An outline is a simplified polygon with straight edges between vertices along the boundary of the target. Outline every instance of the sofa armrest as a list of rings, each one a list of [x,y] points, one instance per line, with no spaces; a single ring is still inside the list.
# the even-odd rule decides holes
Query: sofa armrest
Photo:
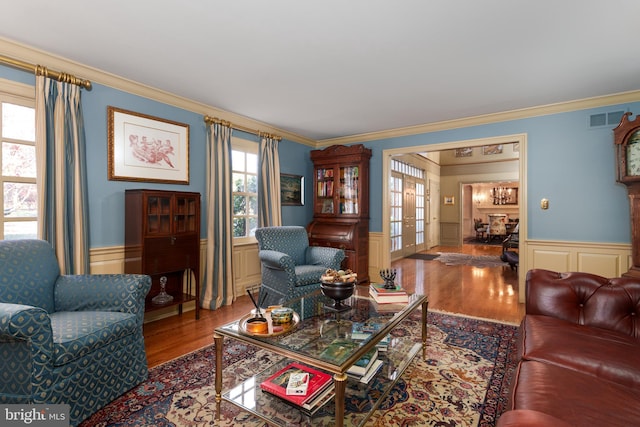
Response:
[[[329,247],[313,246],[308,246],[306,253],[306,263],[310,265],[322,265],[335,270],[340,269],[340,265],[345,257],[345,254],[343,250]]]
[[[290,271],[293,273],[295,268],[295,263],[293,259],[288,255],[284,253],[278,251],[270,250],[259,250],[259,258],[263,265],[267,267],[272,269]]]
[[[4,366],[12,366],[11,371],[0,374],[3,379],[5,374],[10,376],[11,381],[15,381],[15,377],[12,373],[17,372],[30,373],[29,377],[24,376],[19,384],[10,384],[3,380],[0,389],[3,394],[12,394],[26,396],[46,388],[51,378],[51,370],[53,363],[53,336],[49,314],[42,308],[18,304],[0,303],[0,351],[3,355]]]
[[[526,278],[526,315],[543,315],[557,318],[577,324],[601,328],[620,332],[640,339],[640,280],[631,278],[614,278],[610,279],[592,274],[580,272],[561,273],[540,269],[535,269],[528,272]]]
[[[142,323],[144,312],[144,306],[145,298],[151,287],[151,279],[148,275],[130,274],[96,274],[92,275],[63,275],[58,277],[54,290],[55,311],[115,311],[136,314]]]

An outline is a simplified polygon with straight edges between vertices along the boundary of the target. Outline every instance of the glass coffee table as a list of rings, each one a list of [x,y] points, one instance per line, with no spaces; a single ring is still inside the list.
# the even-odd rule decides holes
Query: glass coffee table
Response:
[[[426,356],[428,299],[425,295],[412,294],[407,304],[378,304],[368,296],[368,287],[356,286],[356,294],[343,302],[351,308],[340,312],[331,311],[332,300],[322,295],[320,290],[301,298],[286,302],[283,306],[293,308],[295,325],[289,330],[282,331],[270,329],[267,335],[250,333],[245,330],[246,320],[252,316],[248,313],[238,320],[215,329],[216,363],[215,369],[216,417],[220,419],[221,401],[229,402],[273,425],[330,426],[363,425],[389,392],[417,353],[422,349],[422,358]],[[280,398],[263,391],[260,387],[261,382],[293,361],[333,374],[334,382],[334,398],[315,414],[311,415],[292,404],[286,403]],[[222,388],[223,378],[222,356],[225,337],[243,341],[282,357],[281,361],[269,367],[255,367],[256,374],[223,392]],[[375,347],[386,349],[378,352],[378,358],[383,361],[382,368],[369,383],[364,383],[347,375],[348,368]],[[394,329],[413,312],[422,308],[419,337],[408,334],[390,334]],[[345,340],[354,344],[339,354],[328,355],[327,348],[335,342]],[[361,323],[377,325],[375,329],[365,334],[354,334]],[[381,340],[387,347],[380,347]],[[345,400],[350,401],[346,408]]]

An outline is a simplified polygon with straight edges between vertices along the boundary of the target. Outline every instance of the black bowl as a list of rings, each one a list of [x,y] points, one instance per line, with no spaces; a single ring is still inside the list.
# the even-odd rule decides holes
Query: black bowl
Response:
[[[324,307],[339,311],[344,310],[351,308],[350,306],[342,304],[342,301],[352,296],[355,288],[355,282],[345,283],[334,283],[336,282],[328,283],[322,282],[320,287],[323,294],[328,297],[334,300],[336,302],[331,306],[326,306]]]

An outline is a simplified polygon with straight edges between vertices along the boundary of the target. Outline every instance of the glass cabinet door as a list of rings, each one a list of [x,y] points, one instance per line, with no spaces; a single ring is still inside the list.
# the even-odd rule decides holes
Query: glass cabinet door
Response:
[[[340,167],[340,183],[339,206],[339,214],[348,214],[359,215],[359,166],[347,166],[345,167]]]
[[[176,233],[187,232],[192,232],[196,230],[196,221],[197,217],[196,206],[196,200],[192,197],[188,197],[176,196],[176,206],[174,218],[175,223],[174,225]]]
[[[149,196],[147,202],[147,234],[167,234],[171,232],[171,197],[155,196]]]
[[[316,170],[316,182],[317,182],[315,206],[315,212],[323,214],[335,214],[334,199],[334,168],[320,168]]]

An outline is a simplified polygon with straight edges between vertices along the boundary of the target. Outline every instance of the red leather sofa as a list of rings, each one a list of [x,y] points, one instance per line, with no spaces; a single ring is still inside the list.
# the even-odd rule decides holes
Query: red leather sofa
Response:
[[[511,383],[510,409],[498,418],[497,427],[529,426],[562,427],[575,426],[640,426],[640,280],[629,278],[610,279],[586,273],[560,273],[538,269],[527,272],[526,314],[519,328],[518,364]]]

